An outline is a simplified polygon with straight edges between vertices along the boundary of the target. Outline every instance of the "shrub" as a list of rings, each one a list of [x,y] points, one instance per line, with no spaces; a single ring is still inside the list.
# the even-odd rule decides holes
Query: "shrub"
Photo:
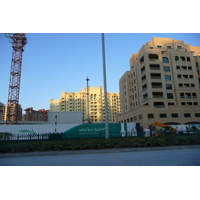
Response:
[[[123,148],[146,147],[166,146],[181,145],[189,145],[200,144],[200,135],[188,135],[184,136],[170,136],[160,137],[128,138],[120,138],[98,139],[68,139],[64,140],[44,141],[30,141],[26,142],[18,141],[11,141],[7,140],[3,141],[0,141],[0,153],[19,152],[42,151],[51,151],[74,150],[94,149],[115,148]]]

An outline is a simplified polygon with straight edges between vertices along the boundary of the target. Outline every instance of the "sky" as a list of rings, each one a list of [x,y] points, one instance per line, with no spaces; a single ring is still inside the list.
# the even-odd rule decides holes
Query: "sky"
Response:
[[[49,109],[49,99],[51,98],[55,100],[60,98],[60,92],[79,92],[81,89],[86,87],[86,78],[89,77],[89,85],[92,87],[102,86],[104,89],[103,78],[102,47],[101,33],[27,33],[26,35],[28,42],[23,53],[21,78],[19,103],[21,104],[23,109],[31,107],[36,110],[41,109]],[[185,43],[188,43],[192,46],[200,46],[200,33],[140,33],[104,33],[105,42],[106,68],[107,92],[113,93],[115,92],[119,92],[119,80],[124,73],[129,69],[129,59],[133,53],[137,53],[142,45],[146,44],[147,41],[151,41],[152,37],[162,37],[171,38],[175,40],[184,40]],[[10,71],[12,52],[12,47],[8,40],[3,33],[0,33],[0,72],[1,76],[0,81],[0,86],[1,90],[0,95],[0,102],[7,104],[8,96],[8,90],[10,75]]]

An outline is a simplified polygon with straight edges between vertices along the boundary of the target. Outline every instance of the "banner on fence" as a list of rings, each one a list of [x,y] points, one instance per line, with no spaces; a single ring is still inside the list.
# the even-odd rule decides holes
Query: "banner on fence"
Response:
[[[0,132],[8,132],[14,134],[12,135],[17,135],[22,133],[26,134],[36,135],[39,133],[63,133],[64,138],[77,138],[98,137],[105,137],[105,124],[103,123],[96,123],[94,124],[57,124],[56,126],[52,124],[38,125],[1,125],[0,128]],[[114,137],[137,136],[140,134],[140,124],[138,123],[109,123],[109,132],[110,136]]]
[[[105,124],[103,123],[98,123],[96,124],[82,124],[74,127],[64,132],[63,135],[64,138],[105,138]],[[109,137],[116,137],[135,136],[140,135],[140,124],[138,123],[109,123]]]

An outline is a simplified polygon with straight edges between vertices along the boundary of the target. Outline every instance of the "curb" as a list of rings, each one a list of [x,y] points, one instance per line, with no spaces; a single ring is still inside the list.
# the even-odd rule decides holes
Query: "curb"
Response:
[[[107,153],[111,153],[128,152],[132,152],[149,151],[153,151],[168,150],[172,150],[191,149],[195,149],[200,148],[200,145],[184,145],[182,146],[175,146],[157,147],[147,147],[129,148],[110,149],[86,150],[77,150],[71,151],[73,150],[63,151],[55,151],[39,152],[35,152],[17,153],[0,153],[0,158],[11,157],[22,157],[39,156],[43,156],[62,155],[68,155],[87,154],[92,154]]]

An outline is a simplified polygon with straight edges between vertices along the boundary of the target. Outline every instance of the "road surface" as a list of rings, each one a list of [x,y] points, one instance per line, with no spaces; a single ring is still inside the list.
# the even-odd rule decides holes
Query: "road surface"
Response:
[[[160,148],[158,149],[146,148],[142,151],[134,151],[132,150],[123,152],[123,150],[109,150],[106,152],[102,152],[101,150],[89,151],[91,150],[80,151],[76,151],[76,153],[71,154],[63,152],[58,153],[54,154],[50,152],[45,155],[40,155],[36,153],[31,153],[23,154],[12,156],[8,156],[1,154],[0,159],[0,166],[200,166],[200,146],[194,148],[182,149],[178,148],[172,149]]]

